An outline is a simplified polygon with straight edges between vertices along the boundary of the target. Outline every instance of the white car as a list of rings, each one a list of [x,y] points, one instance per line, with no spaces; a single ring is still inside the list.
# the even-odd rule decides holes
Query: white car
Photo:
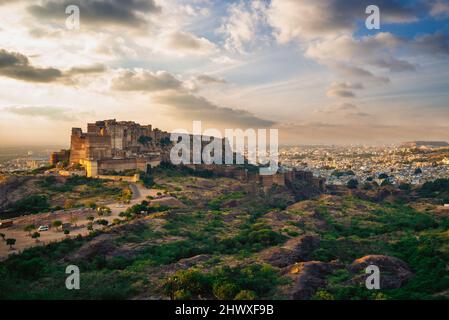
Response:
[[[48,231],[49,229],[49,227],[47,226],[40,226],[37,230],[40,232]]]

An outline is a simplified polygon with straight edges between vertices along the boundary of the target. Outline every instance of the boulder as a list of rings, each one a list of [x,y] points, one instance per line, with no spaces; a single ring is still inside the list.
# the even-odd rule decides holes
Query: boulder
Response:
[[[333,273],[336,269],[344,267],[337,261],[330,262],[312,261],[298,263],[289,268],[289,273],[287,276],[293,280],[293,284],[290,288],[288,293],[289,299],[300,300],[306,300],[311,298],[319,288],[326,286],[326,280],[327,276]]]
[[[212,258],[212,256],[204,254],[199,255],[188,258],[182,259],[174,263],[167,265],[162,266],[160,269],[164,274],[172,274],[180,270],[186,270],[199,265],[203,264]]]
[[[365,283],[366,277],[370,275],[365,273],[366,268],[370,265],[374,265],[378,267],[380,271],[380,285],[381,289],[393,289],[402,287],[413,275],[413,274],[408,265],[403,261],[394,257],[382,255],[368,255],[355,260],[346,268],[352,273],[356,275],[350,281],[352,284],[357,283]]]
[[[97,256],[105,256],[109,255],[117,249],[115,245],[113,240],[114,236],[110,234],[101,234],[90,241],[81,246],[77,251],[64,260],[70,261],[85,260],[90,260]]]
[[[164,198],[160,198],[152,200],[151,199],[150,206],[170,207],[171,208],[184,208],[187,206],[184,204],[179,200],[173,197],[162,197]]]
[[[298,237],[288,240],[282,247],[272,248],[265,250],[261,255],[261,259],[270,264],[276,267],[280,267],[280,268],[288,266],[300,261],[307,261],[312,252],[318,248],[320,243],[320,239],[319,236],[311,235],[305,235],[307,236]]]

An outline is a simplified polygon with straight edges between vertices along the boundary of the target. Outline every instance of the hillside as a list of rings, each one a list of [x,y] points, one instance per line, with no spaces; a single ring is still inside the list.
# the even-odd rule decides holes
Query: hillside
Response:
[[[84,238],[78,237],[45,246],[29,249],[0,263],[0,299],[250,299],[447,299],[449,286],[447,267],[449,260],[449,217],[442,213],[435,213],[435,206],[417,199],[408,206],[391,197],[387,199],[361,199],[361,194],[349,193],[337,196],[322,195],[310,200],[295,202],[294,195],[284,188],[274,188],[266,195],[237,180],[225,178],[203,178],[171,170],[160,170],[153,175],[158,189],[183,203],[152,208],[147,201],[128,210],[119,221]],[[370,264],[376,264],[384,271],[380,291],[368,291],[364,285],[364,268]],[[69,291],[65,289],[65,267],[70,264],[79,265],[81,272],[81,291]]]

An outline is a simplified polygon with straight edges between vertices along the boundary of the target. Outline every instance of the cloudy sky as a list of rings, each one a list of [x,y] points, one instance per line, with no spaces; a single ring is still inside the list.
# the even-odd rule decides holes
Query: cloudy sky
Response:
[[[386,143],[420,139],[449,139],[449,2],[445,0],[271,0],[237,1],[194,0],[0,0],[0,145],[68,144],[71,126],[86,127],[87,122],[103,119],[133,120],[167,130],[179,128],[191,129],[193,120],[202,120],[205,128],[278,128],[283,143]],[[381,11],[381,29],[369,31],[365,26],[366,6],[376,4]],[[80,10],[80,30],[70,30],[66,24],[68,5],[77,5]]]

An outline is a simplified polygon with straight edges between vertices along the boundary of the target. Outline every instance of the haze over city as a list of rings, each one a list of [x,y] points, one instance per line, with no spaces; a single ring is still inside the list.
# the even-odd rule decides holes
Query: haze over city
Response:
[[[150,123],[168,131],[178,128],[190,129],[193,120],[202,120],[206,126],[221,128],[279,128],[281,144],[366,143],[370,144],[393,143],[409,140],[448,140],[449,50],[448,22],[449,6],[447,1],[376,1],[381,13],[381,29],[369,31],[365,26],[367,1],[330,0],[318,2],[309,0],[235,1],[192,0],[146,1],[135,0],[37,1],[6,0],[0,3],[0,145],[67,145],[70,129],[98,119],[119,119]],[[70,4],[80,5],[80,30],[69,30],[66,26],[65,8]]]

